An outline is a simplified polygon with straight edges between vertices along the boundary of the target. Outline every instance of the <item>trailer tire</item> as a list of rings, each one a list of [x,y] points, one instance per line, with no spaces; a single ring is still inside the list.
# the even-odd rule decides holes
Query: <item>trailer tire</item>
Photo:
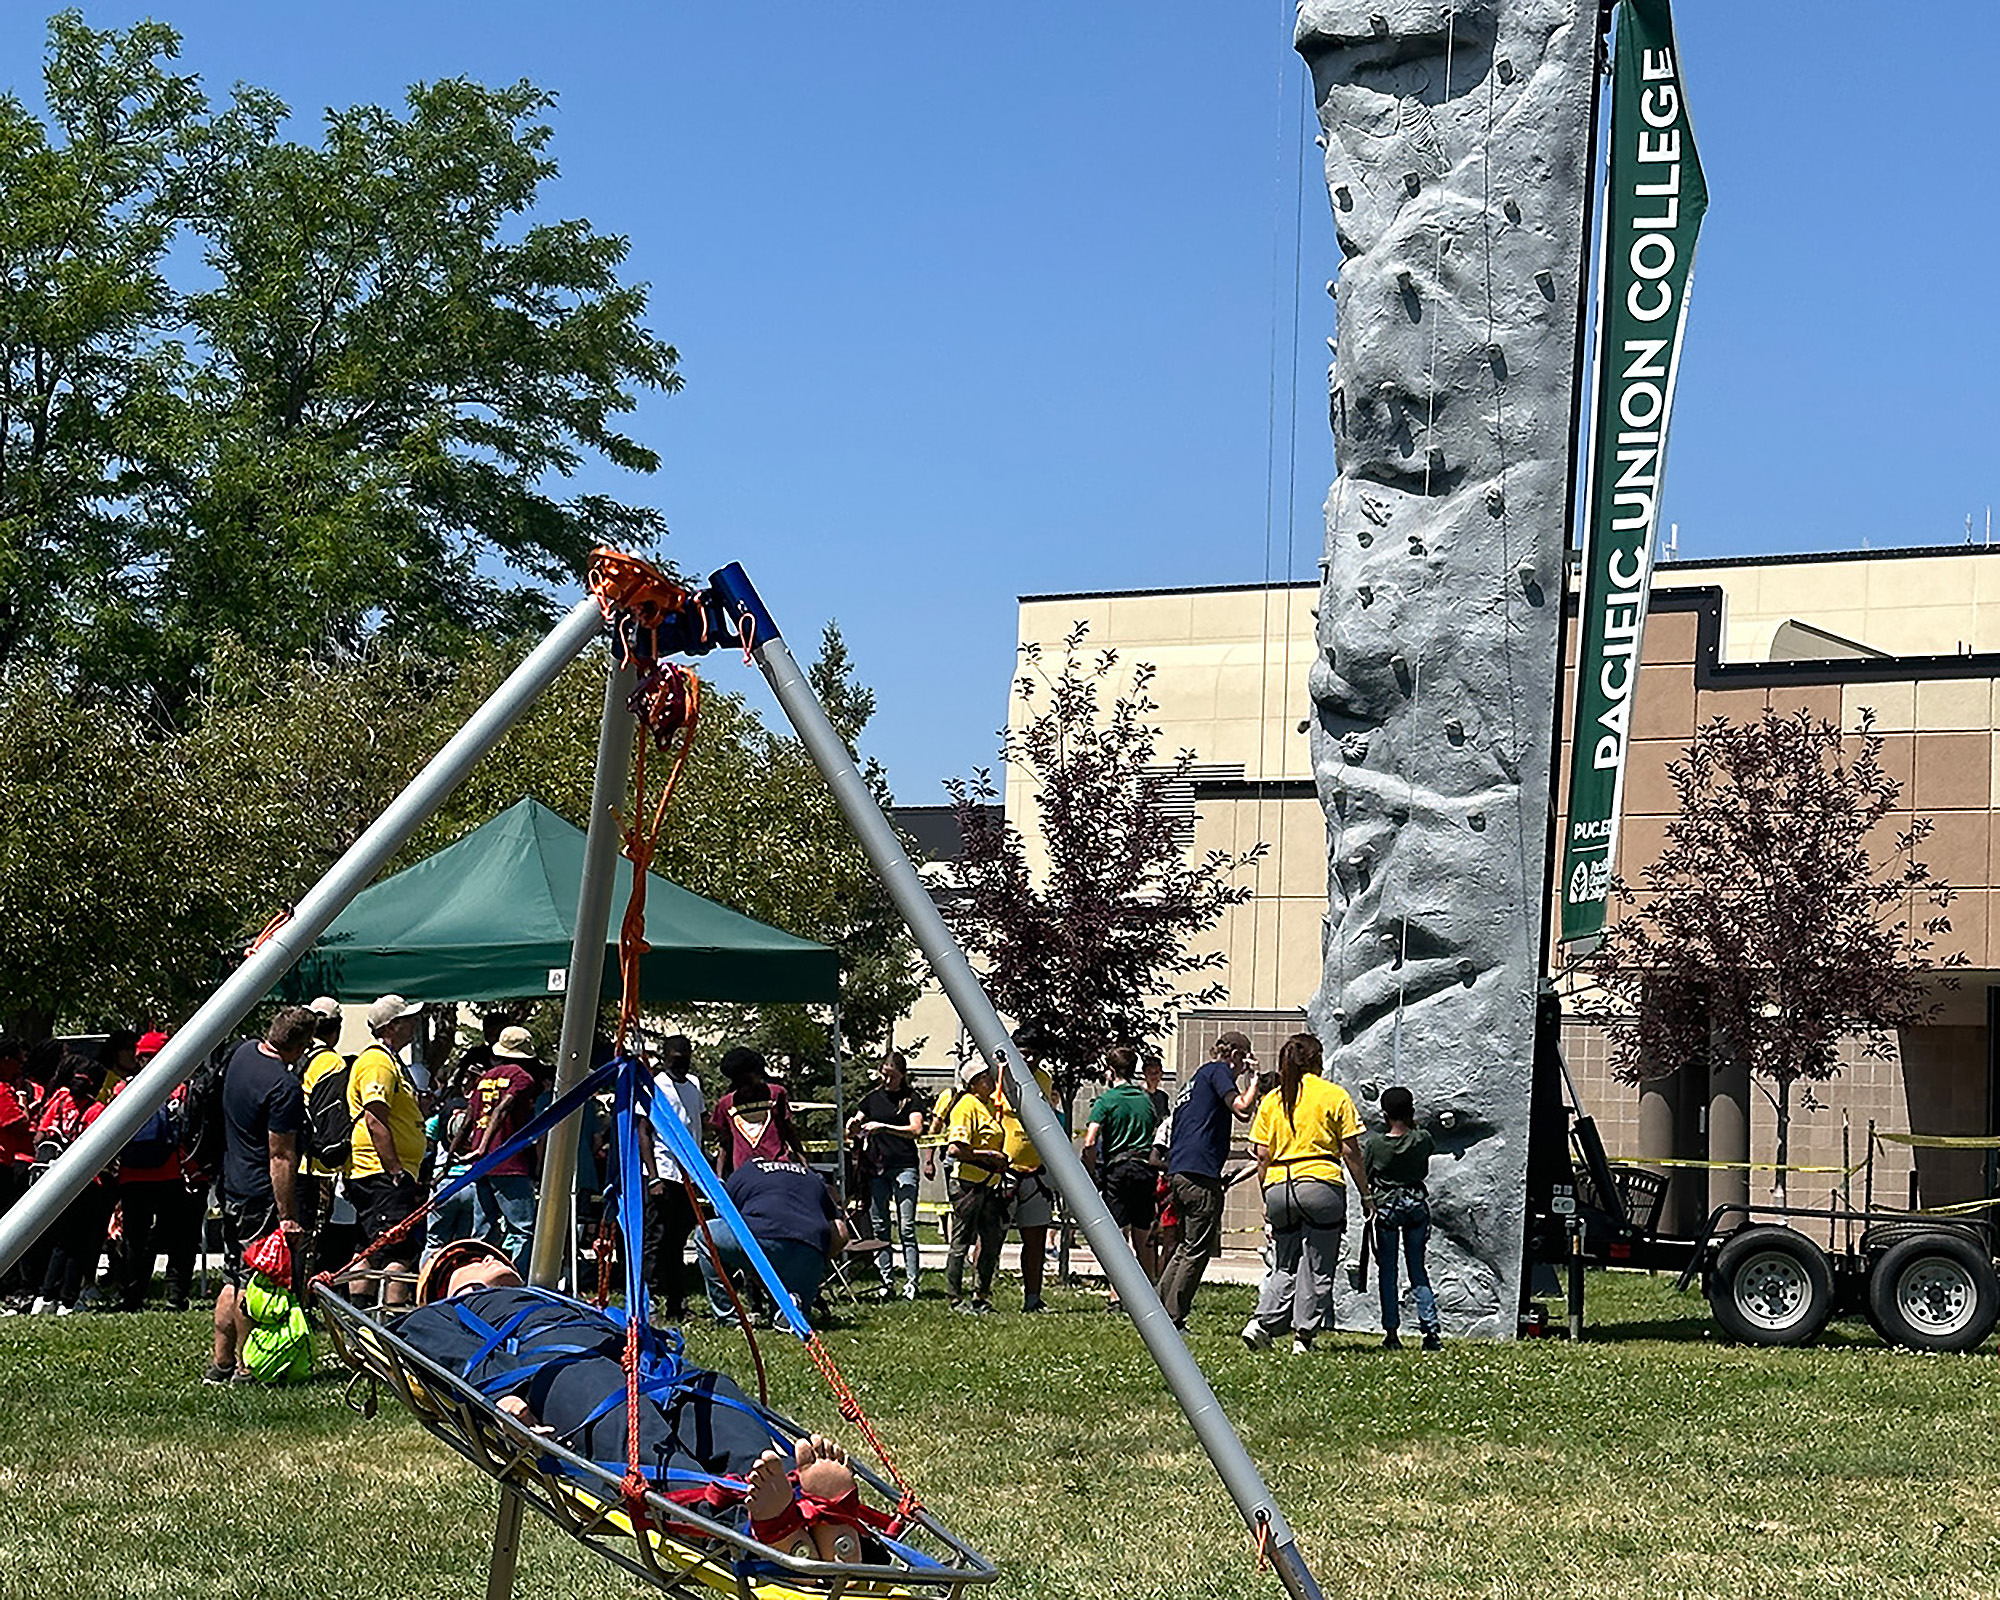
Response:
[[[1786,1227],[1762,1224],[1741,1229],[1720,1248],[1707,1288],[1712,1314],[1726,1336],[1739,1343],[1764,1346],[1793,1346],[1808,1343],[1820,1333],[1832,1314],[1834,1299],[1833,1272],[1824,1251],[1800,1233]]]
[[[1887,1340],[1914,1350],[1955,1353],[1972,1350],[1986,1339],[2000,1318],[2000,1280],[1991,1257],[1959,1231],[1934,1230],[1924,1235],[1905,1239],[1884,1252],[1869,1274],[1867,1290],[1870,1319]]]

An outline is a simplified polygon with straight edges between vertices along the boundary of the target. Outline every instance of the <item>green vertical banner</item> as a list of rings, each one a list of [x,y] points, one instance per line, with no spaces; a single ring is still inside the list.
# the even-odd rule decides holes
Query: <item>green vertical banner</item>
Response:
[[[1561,884],[1561,936],[1564,942],[1599,937],[1605,927],[1633,702],[1652,564],[1668,424],[1684,332],[1694,251],[1708,196],[1692,137],[1668,0],[1620,0],[1617,16],[1594,379],[1594,412],[1585,511],[1580,630]]]

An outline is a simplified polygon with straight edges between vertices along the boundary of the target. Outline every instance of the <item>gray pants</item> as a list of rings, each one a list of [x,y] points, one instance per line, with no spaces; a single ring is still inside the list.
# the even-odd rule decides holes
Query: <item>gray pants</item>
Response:
[[[1308,1338],[1333,1326],[1334,1273],[1340,1260],[1346,1212],[1346,1185],[1313,1178],[1282,1178],[1264,1190],[1266,1213],[1274,1234],[1274,1261],[1261,1286],[1255,1313],[1256,1322],[1274,1336],[1286,1330]]]

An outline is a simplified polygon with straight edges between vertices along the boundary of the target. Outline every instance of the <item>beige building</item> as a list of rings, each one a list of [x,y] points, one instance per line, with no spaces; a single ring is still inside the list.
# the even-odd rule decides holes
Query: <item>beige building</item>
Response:
[[[1951,940],[1970,960],[1937,1025],[1911,1031],[1890,1061],[1855,1060],[1794,1116],[1794,1160],[1811,1167],[1840,1165],[1843,1119],[1857,1160],[1870,1121],[1887,1130],[1986,1134],[1995,1122],[1986,996],[2000,964],[2000,904],[1988,909],[2000,868],[1991,815],[2000,789],[2000,548],[1967,547],[1664,564],[1658,571],[1634,712],[1619,869],[1634,874],[1658,851],[1674,798],[1664,770],[1702,720],[1803,705],[1850,728],[1869,707],[1910,807],[1936,819],[1927,859],[1957,890]],[[1184,1016],[1167,1063],[1170,1073],[1198,1065],[1213,1034],[1236,1024],[1271,1042],[1295,1028],[1319,980],[1327,869],[1326,825],[1314,792],[1305,734],[1316,585],[1023,596],[1018,637],[1055,661],[1071,625],[1087,621],[1091,647],[1115,647],[1124,662],[1152,662],[1163,753],[1192,748],[1199,761],[1182,800],[1196,815],[1194,848],[1242,851],[1261,840],[1268,854],[1247,873],[1254,897],[1229,913],[1213,939],[1226,956],[1227,1014]],[[1603,1036],[1587,1016],[1571,1014],[1564,1040],[1584,1098],[1615,1157],[1639,1154],[1640,1093],[1607,1076]],[[1978,1156],[1925,1152],[1916,1168],[1925,1203],[1962,1198],[1982,1181]],[[928,996],[899,1034],[926,1037],[919,1059],[943,1066],[958,1035],[948,1007]],[[1901,1197],[1912,1179],[1908,1151],[1892,1146],[1877,1169],[1876,1184]],[[1017,775],[1010,775],[1006,810],[1033,840],[1031,803]],[[1752,1157],[1769,1159],[1769,1107],[1753,1094]],[[1683,1152],[1701,1147],[1700,1120],[1688,1103],[1675,1136]],[[1807,1174],[1794,1182],[1794,1199],[1834,1177]]]

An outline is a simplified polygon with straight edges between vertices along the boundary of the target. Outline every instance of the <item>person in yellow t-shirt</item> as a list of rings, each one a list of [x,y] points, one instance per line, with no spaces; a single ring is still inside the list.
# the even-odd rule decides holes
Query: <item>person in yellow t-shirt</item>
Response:
[[[1331,1328],[1335,1269],[1339,1262],[1347,1208],[1342,1166],[1351,1174],[1365,1211],[1370,1198],[1360,1142],[1363,1124],[1347,1090],[1319,1076],[1323,1050],[1314,1035],[1302,1033],[1289,1038],[1280,1050],[1278,1083],[1260,1100],[1250,1134],[1274,1241],[1273,1263],[1262,1284],[1255,1313],[1241,1333],[1250,1349],[1265,1349],[1288,1325],[1293,1333],[1293,1354],[1305,1354],[1317,1333]]]
[[[1005,1128],[1008,1164],[1015,1180],[1011,1219],[1021,1238],[1021,1271],[1024,1312],[1044,1311],[1043,1294],[1048,1238],[1054,1215],[1054,1191],[1043,1170],[1043,1160],[1001,1085],[996,1102]],[[1023,1060],[1028,1064],[1045,1099],[1053,1103],[1054,1093],[1051,1076],[1032,1059],[1023,1045]]]
[[[356,1124],[346,1189],[357,1210],[363,1238],[371,1242],[408,1217],[422,1200],[417,1176],[426,1149],[419,1100],[399,1057],[416,1036],[421,1007],[393,994],[380,997],[370,1005],[366,1019],[375,1040],[357,1056],[348,1082],[348,1109]],[[414,1270],[419,1242],[408,1235],[369,1257],[371,1267],[406,1272]],[[385,1282],[382,1304],[405,1304],[411,1299],[409,1284]]]
[[[997,1104],[995,1071],[983,1060],[975,1056],[958,1070],[960,1092],[952,1107],[946,1135],[946,1151],[955,1166],[949,1189],[954,1225],[946,1266],[947,1295],[953,1309],[979,1314],[992,1312],[991,1290],[1005,1235],[1008,1212],[1005,1178],[1008,1168],[1005,1127]],[[964,1300],[964,1277],[968,1254],[975,1260],[975,1287],[970,1303]]]

